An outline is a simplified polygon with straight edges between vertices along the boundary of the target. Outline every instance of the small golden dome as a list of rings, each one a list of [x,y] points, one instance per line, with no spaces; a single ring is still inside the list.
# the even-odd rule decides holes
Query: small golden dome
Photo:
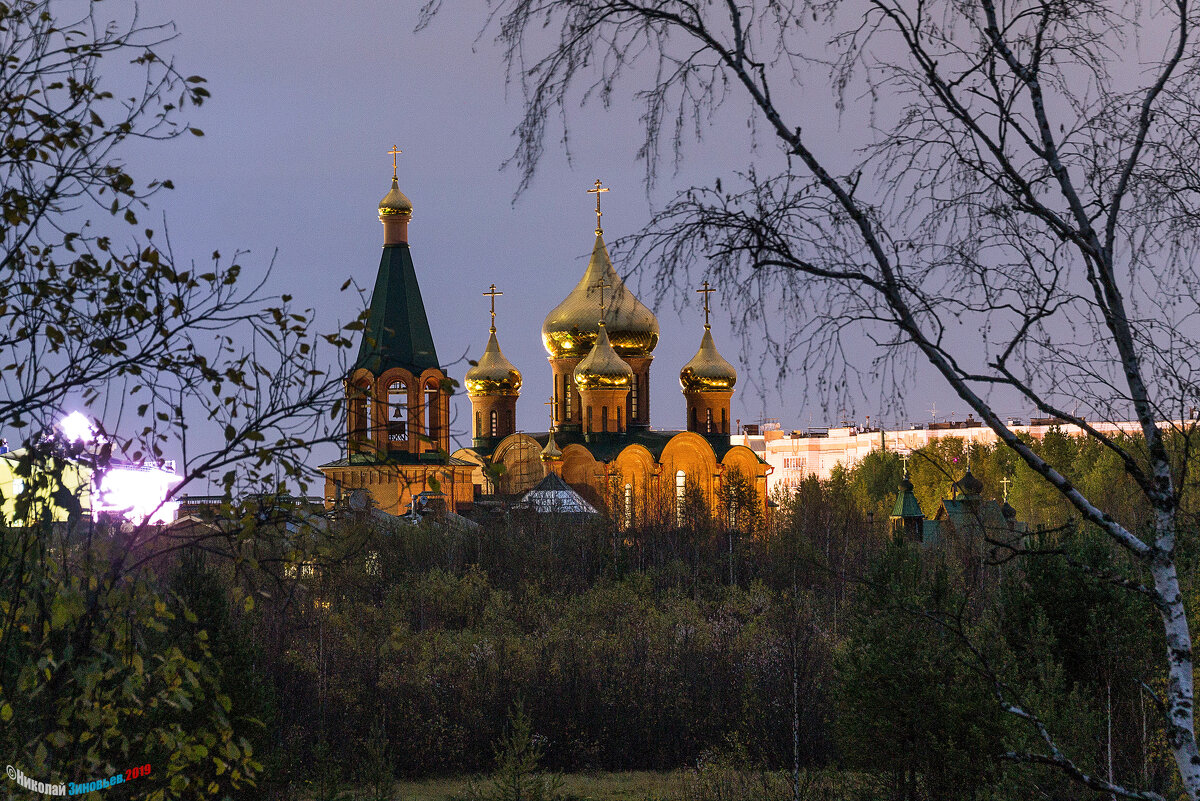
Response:
[[[542,461],[557,461],[562,459],[563,455],[562,451],[558,447],[555,441],[553,429],[549,433],[549,438],[547,444],[543,449],[540,457]]]
[[[700,347],[697,353],[683,368],[680,373],[680,382],[684,392],[701,392],[732,391],[737,379],[737,370],[717,351],[710,329],[706,326]]]
[[[633,378],[633,370],[616,352],[610,343],[606,325],[599,325],[599,337],[590,352],[577,366],[574,372],[574,380],[580,391],[596,389],[617,389],[628,388]]]
[[[625,285],[613,267],[602,237],[598,233],[587,271],[565,299],[546,316],[542,329],[543,345],[552,358],[582,356],[590,351],[597,340],[599,285],[602,281],[611,288],[606,290],[608,301],[604,313],[604,320],[612,348],[621,356],[648,357],[658,343],[659,327],[657,319],[651,310],[641,303]]]
[[[379,203],[378,211],[381,216],[412,215],[413,207],[411,201],[399,190],[397,179],[394,175],[390,190]]]
[[[484,353],[476,364],[466,372],[465,379],[468,395],[479,396],[495,395],[512,396],[518,395],[522,384],[522,376],[512,363],[508,361],[501,350],[493,327]]]

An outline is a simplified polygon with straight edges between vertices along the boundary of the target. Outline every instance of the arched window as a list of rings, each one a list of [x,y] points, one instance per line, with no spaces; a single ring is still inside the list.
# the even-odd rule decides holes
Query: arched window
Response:
[[[684,509],[686,490],[686,475],[683,470],[679,470],[676,474],[675,481],[676,526],[682,526],[684,519]]]
[[[497,411],[493,409],[490,413],[490,437],[497,437],[499,434],[498,419],[498,415]]]
[[[387,426],[388,438],[389,443],[406,443],[409,437],[408,422],[409,411],[408,406],[408,391],[407,384],[401,380],[395,380],[389,386],[387,392],[388,418]]]
[[[629,420],[634,420],[638,419],[638,399],[639,386],[638,375],[635,373],[632,378],[629,398],[630,402],[629,413]]]
[[[693,406],[691,409],[691,424],[689,430],[698,431],[698,417],[696,408]]]
[[[587,428],[586,426],[587,433],[593,433],[593,407],[588,406],[586,415],[587,419]]]
[[[440,431],[439,409],[439,388],[437,382],[431,381],[425,385],[424,400],[427,436],[436,444],[439,438]]]
[[[570,378],[565,375],[563,380],[564,392],[564,402],[565,410],[563,418],[564,422],[570,422],[572,413],[572,399],[573,389]]]
[[[350,430],[351,440],[356,444],[366,444],[371,438],[371,406],[370,386],[367,382],[362,384],[352,385],[350,392]]]
[[[608,408],[606,405],[602,407],[601,419],[602,425],[602,432],[608,433],[609,427]]]
[[[475,415],[475,437],[483,437],[482,422],[481,413],[477,411]]]
[[[711,407],[706,409],[706,424],[705,433],[709,434],[713,433],[713,416]]]
[[[624,527],[627,529],[632,527],[633,523],[633,495],[632,486],[629,482],[624,485]]]
[[[728,413],[726,409],[722,407],[721,414],[721,433],[725,434],[729,434],[727,415]]]

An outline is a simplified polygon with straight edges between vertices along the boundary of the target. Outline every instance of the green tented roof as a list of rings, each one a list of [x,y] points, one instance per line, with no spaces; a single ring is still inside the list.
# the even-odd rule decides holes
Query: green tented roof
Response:
[[[924,518],[924,515],[915,496],[911,490],[903,490],[898,496],[891,517],[896,518]]]
[[[427,368],[440,367],[408,244],[384,245],[359,354],[354,368],[366,368],[376,376],[393,367],[402,367],[417,375]]]

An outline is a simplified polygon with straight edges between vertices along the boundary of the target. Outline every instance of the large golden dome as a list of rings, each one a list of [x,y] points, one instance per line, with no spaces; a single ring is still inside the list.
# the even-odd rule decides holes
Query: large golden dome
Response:
[[[599,336],[590,352],[574,369],[574,381],[580,391],[596,389],[620,389],[629,387],[633,378],[633,370],[616,352],[610,342],[607,332],[607,325],[599,326]]]
[[[599,292],[597,285],[602,281],[610,287],[605,289],[606,305],[604,319],[612,349],[624,357],[650,356],[660,338],[658,322],[653,312],[640,302],[626,286],[613,267],[602,237],[598,233],[587,271],[566,298],[547,315],[542,328],[543,345],[551,357],[579,357],[589,353],[597,339]]]
[[[697,354],[680,371],[680,382],[684,392],[701,392],[732,391],[737,379],[737,371],[718,351],[710,331],[707,325]]]
[[[510,396],[519,394],[522,383],[522,377],[519,371],[503,356],[493,327],[483,355],[476,364],[466,372],[465,381],[469,395],[475,396],[500,395]]]
[[[413,207],[411,201],[399,190],[397,179],[394,175],[390,190],[379,203],[378,211],[381,216],[412,215]]]

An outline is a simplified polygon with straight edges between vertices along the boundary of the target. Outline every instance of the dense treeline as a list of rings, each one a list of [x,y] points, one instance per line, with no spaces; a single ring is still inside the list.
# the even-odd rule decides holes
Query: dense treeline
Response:
[[[187,731],[215,731],[213,777],[233,752],[242,771],[258,779],[243,797],[318,795],[334,782],[489,771],[515,702],[525,710],[546,767],[563,770],[672,769],[734,756],[746,766],[766,769],[831,768],[870,778],[872,796],[898,799],[1089,798],[1089,792],[1037,759],[1050,753],[1039,723],[1083,771],[1169,794],[1173,774],[1155,708],[1164,677],[1155,668],[1162,645],[1153,607],[1127,585],[1143,579],[1105,539],[1077,524],[1049,492],[1002,451],[949,440],[913,455],[907,463],[922,508],[931,518],[967,465],[984,481],[984,498],[1012,501],[1029,533],[1002,546],[968,530],[933,548],[892,537],[888,519],[904,467],[894,454],[878,453],[827,481],[807,480],[763,521],[740,515],[746,530],[732,529],[690,497],[684,527],[659,525],[623,530],[611,523],[500,513],[476,529],[398,522],[358,511],[297,526],[248,515],[239,524],[259,528],[234,557],[197,546],[151,562],[137,578],[148,597],[165,599],[152,621],[120,620],[121,642],[148,655],[167,653],[196,676],[195,706],[184,715],[175,701],[142,721],[162,728],[167,717]],[[1038,447],[1067,449],[1079,483],[1104,486],[1114,499],[1124,492],[1120,466],[1085,442],[1054,436]],[[1133,525],[1142,511],[1132,504],[1120,510]]]

